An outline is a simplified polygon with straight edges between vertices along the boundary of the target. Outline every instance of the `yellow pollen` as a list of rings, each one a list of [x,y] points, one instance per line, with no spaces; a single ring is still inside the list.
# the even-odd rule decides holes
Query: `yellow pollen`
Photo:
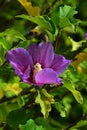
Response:
[[[34,71],[33,72],[34,76],[40,71],[42,70],[41,65],[42,64],[36,63],[34,66]]]

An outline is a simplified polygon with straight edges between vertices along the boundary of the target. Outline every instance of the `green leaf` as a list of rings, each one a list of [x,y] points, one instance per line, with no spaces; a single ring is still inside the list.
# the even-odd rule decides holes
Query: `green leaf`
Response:
[[[66,27],[67,26],[71,26],[72,25],[67,17],[60,17],[59,27],[60,26],[62,28]]]
[[[57,9],[55,9],[51,11],[50,16],[54,22],[57,27],[59,27],[59,10]]]
[[[82,120],[80,121],[76,124],[76,125],[69,129],[70,130],[71,130],[85,126],[87,126],[87,120]]]
[[[25,104],[24,99],[24,97],[19,94],[17,98],[17,101],[20,108]]]
[[[27,120],[28,120],[30,115],[28,114],[30,113],[25,113],[27,112],[23,109],[19,109],[12,111],[8,114],[7,118],[7,122],[10,127],[13,128],[17,128],[19,124],[25,124]]]
[[[71,18],[73,15],[77,14],[77,11],[75,11],[75,8],[67,5],[63,6],[65,7],[60,7],[60,16],[65,17]]]
[[[87,96],[84,96],[83,100],[84,98],[83,107],[82,105],[83,109],[83,113],[86,114],[87,114]]]
[[[73,95],[77,102],[81,104],[83,103],[83,97],[82,97],[80,92],[76,90],[75,91],[75,87],[74,84],[69,81],[65,81],[63,87],[64,87],[70,91]]]
[[[55,24],[54,23],[51,18],[50,18],[47,16],[43,16],[44,19],[49,22],[50,26],[51,24],[52,31],[49,32],[53,32],[51,33],[55,34],[56,30]]]
[[[3,37],[3,47],[7,50],[9,50],[12,46],[13,42],[20,39],[20,40],[25,41],[26,40],[24,36],[22,35],[24,34],[22,34],[16,30],[11,28],[12,29],[8,29],[1,33],[0,32],[0,37]],[[4,39],[4,37],[5,37],[5,38]]]
[[[72,90],[74,91],[72,93],[78,103],[82,104],[83,103],[83,99],[80,92],[76,90]]]
[[[71,108],[71,104],[72,100],[69,96],[65,96],[65,98],[64,96],[62,100],[58,100],[58,101],[54,103],[54,107],[60,112],[60,116],[63,117],[64,117],[68,116]]]
[[[80,62],[80,66],[84,68],[86,71],[87,69],[87,60],[84,60],[81,64]]]
[[[30,120],[29,119],[25,125],[21,125],[20,129],[21,127],[21,130],[46,130],[41,126],[36,125],[34,121],[31,119]]]
[[[47,16],[35,16],[21,15],[17,15],[19,16],[15,16],[17,17],[25,19],[37,24],[38,25],[44,29],[46,31],[48,31],[54,34],[55,34],[56,30],[56,28],[54,22],[53,23],[52,19]]]
[[[68,37],[68,39],[72,46],[72,51],[74,51],[78,49],[78,48],[82,46],[82,44],[85,44],[86,40],[82,40],[77,42],[78,41],[74,41],[71,37]]]
[[[57,120],[55,120],[51,118],[49,120],[42,117],[39,117],[35,119],[35,122],[39,125],[43,126],[45,130],[61,130],[63,127],[63,123],[61,123]]]
[[[5,50],[1,44],[0,46],[0,66],[4,63],[5,59]]]
[[[25,38],[22,33],[22,34],[16,30],[12,28],[10,29],[5,30],[4,32],[0,33],[0,36],[8,36],[8,38],[11,38],[12,37],[13,39],[20,39],[24,41],[25,40]],[[12,36],[13,36],[13,37]]]
[[[64,7],[60,7],[59,12],[59,27],[62,28],[66,27],[67,26],[73,26],[71,27],[76,28],[74,27],[80,23],[82,22],[80,20],[73,17],[76,13],[77,15],[77,12],[74,7],[73,7],[66,5]]]
[[[55,107],[60,113],[61,118],[62,117],[66,117],[66,113],[65,108],[62,102],[55,102]]]
[[[4,107],[1,103],[0,105],[0,122],[1,122],[6,119],[7,113],[7,107]],[[0,83],[0,85],[1,85],[1,84]]]
[[[44,115],[44,118],[47,118],[49,115],[50,110],[51,112],[51,104],[55,102],[54,101],[53,96],[48,93],[47,92],[45,89],[40,90],[42,91],[38,91],[38,94],[35,100],[36,103],[40,104],[42,114]]]
[[[0,37],[0,45],[2,45],[5,50],[9,50],[9,45],[5,38],[4,37]]]

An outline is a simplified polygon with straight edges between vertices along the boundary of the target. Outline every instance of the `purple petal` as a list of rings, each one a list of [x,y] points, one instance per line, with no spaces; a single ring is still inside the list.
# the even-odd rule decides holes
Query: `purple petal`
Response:
[[[38,84],[33,82],[32,82],[28,79],[23,79],[22,81],[29,84],[36,86],[39,86],[41,87],[45,84],[39,83]]]
[[[29,77],[30,73],[31,68],[32,70],[33,64],[32,59],[30,54],[29,56],[29,52],[25,49],[21,48],[16,48],[18,49],[8,51],[7,56],[6,54],[6,59],[10,62],[15,70],[16,74],[20,76],[21,78],[25,78]]]
[[[84,34],[86,41],[87,39],[87,33],[86,31],[85,36]]]
[[[35,77],[35,80],[37,84],[53,84],[58,83],[56,84],[61,84],[61,82],[62,82],[60,78],[57,78],[56,72],[49,68],[46,68],[42,70],[37,73]]]
[[[49,67],[51,64],[53,60],[54,56],[54,50],[52,44],[48,42],[49,43],[45,43],[43,42],[37,45],[38,44],[31,44],[28,49],[29,53],[33,56],[32,57],[35,65],[37,62],[39,63],[43,66],[41,67]]]
[[[54,59],[52,63],[51,67],[55,72],[56,70],[56,72],[59,76],[69,65],[71,61],[71,60],[64,59],[66,58],[60,55],[55,54]]]

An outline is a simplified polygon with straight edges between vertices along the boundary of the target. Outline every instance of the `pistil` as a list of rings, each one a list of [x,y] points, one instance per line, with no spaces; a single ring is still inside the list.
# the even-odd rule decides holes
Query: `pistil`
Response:
[[[38,72],[42,70],[41,64],[40,63],[36,63],[34,66],[34,72],[33,70],[34,78],[35,76]]]

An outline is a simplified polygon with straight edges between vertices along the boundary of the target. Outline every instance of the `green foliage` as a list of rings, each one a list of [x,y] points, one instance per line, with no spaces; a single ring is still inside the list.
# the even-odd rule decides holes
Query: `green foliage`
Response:
[[[80,65],[82,67],[86,70],[87,70],[87,61],[84,60]]]
[[[46,130],[41,126],[36,125],[34,121],[31,119],[29,120],[28,120],[26,124],[21,126],[21,130],[30,130],[28,129],[35,130]]]
[[[77,123],[74,127],[70,128],[70,130],[77,129],[83,126],[86,126],[85,128],[87,128],[87,124],[87,120],[81,120],[81,121]]]
[[[28,114],[30,113],[26,113],[26,111],[22,109],[16,109],[18,110],[11,111],[7,117],[7,121],[8,125],[12,128],[16,128],[20,125],[18,124],[25,124],[27,120],[28,120],[30,115]],[[17,115],[18,115],[18,116],[17,117]]]
[[[2,45],[0,45],[0,67],[2,65],[5,60],[5,57],[4,59],[5,55],[5,51]]]
[[[23,96],[22,97],[19,93],[17,100],[19,107],[21,108],[25,103]]]
[[[69,43],[71,43],[72,47],[72,51],[74,51],[78,49],[78,48],[82,46],[82,44],[85,44],[86,40],[85,39],[77,42],[78,41],[74,41],[71,37],[68,37]]]
[[[64,86],[62,86],[66,88],[71,92],[72,92],[73,95],[78,103],[82,104],[83,103],[83,99],[79,91],[75,90],[75,86],[68,80],[64,82]]]
[[[40,125],[46,130],[61,130],[61,129],[63,125],[56,121],[50,118],[46,119],[41,117],[39,117],[34,121],[39,125]]]
[[[55,30],[55,26],[52,20],[47,16],[34,16],[22,15],[18,15],[20,16],[15,16],[17,17],[25,19],[37,24],[38,25],[43,29],[43,30],[48,31],[54,34],[55,34],[56,28]]]
[[[77,14],[77,12],[74,7],[72,7],[65,5],[64,7],[60,7],[60,13],[59,20],[60,18],[59,24],[60,28],[63,28],[67,26],[72,26],[73,28],[74,30],[75,28],[75,26],[79,24],[81,21],[74,18],[73,16],[76,14]]]
[[[5,1],[1,0],[0,3],[0,130],[18,130],[16,129],[23,130],[63,130],[86,130],[87,128],[87,48],[87,40],[84,35],[87,31],[87,14],[86,10],[87,4],[87,0],[82,1],[80,0],[58,0],[60,1],[52,0],[47,0],[49,1],[41,0],[39,1],[33,0],[28,1],[24,0],[21,1],[28,3],[24,6],[27,8],[27,4],[31,3],[33,9],[37,6],[40,11],[40,16],[35,16],[24,14],[27,13],[22,6],[18,1],[6,0]],[[62,74],[60,76],[64,82],[59,87],[55,84],[51,86],[50,85],[46,85],[40,88],[21,82],[19,77],[15,73],[11,66],[6,60],[6,54],[8,50],[13,49],[19,47],[27,48],[32,42],[36,44],[42,41],[51,41],[53,45],[57,44],[56,47],[56,53],[61,54],[68,58],[72,60],[71,64],[67,70]],[[36,32],[32,31],[36,28]],[[44,40],[44,39],[43,37],[48,38]],[[35,14],[38,12],[34,12]]]
[[[74,31],[76,27],[79,23],[80,23],[82,22],[78,19],[74,18],[74,15],[77,14],[77,10],[76,12],[75,7],[67,6],[69,5],[64,5],[63,7],[61,6],[58,11],[58,9],[53,10],[51,14],[50,14],[53,20],[59,28],[63,28],[62,29],[68,26],[72,28]]]
[[[0,37],[0,45],[2,45],[2,46],[5,50],[9,50],[10,49],[8,44],[5,38],[4,37]]]
[[[4,40],[4,44],[6,44],[3,46],[6,46],[7,49],[11,49],[10,48],[13,42],[19,39],[24,41],[25,39],[25,38],[22,33],[18,32],[18,31],[11,28],[12,29],[8,29],[1,33],[0,34],[1,37],[6,37],[6,39],[5,40],[3,39]],[[9,41],[7,42],[9,43],[5,43],[5,41]]]
[[[64,97],[62,101],[59,100],[55,102],[54,106],[58,111],[59,113],[60,111],[60,116],[63,117],[63,118],[68,116],[69,114],[70,108],[71,110],[71,105],[72,101],[71,97],[67,96],[65,98]]]
[[[38,95],[36,97],[35,102],[40,104],[42,114],[44,115],[44,118],[47,118],[49,115],[50,110],[51,112],[51,104],[55,102],[54,101],[53,96],[48,93],[47,92],[45,89],[43,89],[39,92],[38,90]]]

